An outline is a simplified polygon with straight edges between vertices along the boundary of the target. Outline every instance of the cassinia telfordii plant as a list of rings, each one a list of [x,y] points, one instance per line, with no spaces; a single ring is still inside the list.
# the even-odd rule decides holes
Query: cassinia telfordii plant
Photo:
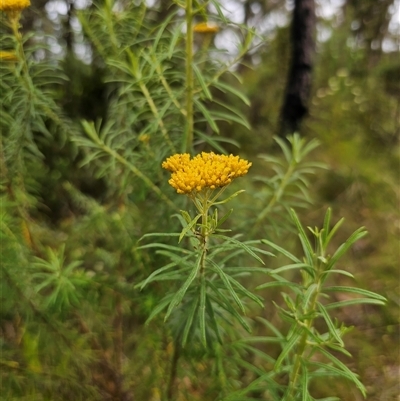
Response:
[[[215,311],[223,309],[241,323],[246,330],[250,331],[249,327],[237,311],[232,307],[232,303],[237,305],[244,314],[245,308],[237,293],[249,298],[263,306],[259,298],[248,291],[216,262],[221,251],[232,251],[232,246],[243,250],[262,263],[261,259],[245,244],[221,234],[225,231],[219,227],[231,215],[232,209],[219,219],[217,208],[209,214],[210,207],[225,203],[243,191],[238,191],[225,199],[216,201],[233,180],[246,174],[253,164],[237,156],[202,152],[193,158],[188,154],[176,154],[168,158],[162,163],[162,167],[168,170],[172,173],[169,183],[178,193],[187,195],[194,203],[198,213],[194,218],[186,211],[181,211],[183,229],[179,236],[179,243],[185,236],[195,240],[191,251],[184,251],[187,255],[177,263],[175,257],[173,262],[155,271],[138,286],[142,288],[152,281],[168,279],[184,281],[178,291],[167,295],[149,317],[149,321],[164,308],[168,306],[165,319],[169,317],[174,309],[180,305],[187,293],[185,304],[192,306],[184,308],[185,320],[184,327],[177,337],[177,341],[185,345],[192,327],[196,320],[202,344],[206,346],[208,340],[217,338],[222,343]],[[146,245],[142,247],[159,247],[158,243]],[[178,269],[173,272],[169,272],[175,265]],[[215,239],[216,243],[210,242],[211,237]],[[175,246],[170,250],[176,250]]]

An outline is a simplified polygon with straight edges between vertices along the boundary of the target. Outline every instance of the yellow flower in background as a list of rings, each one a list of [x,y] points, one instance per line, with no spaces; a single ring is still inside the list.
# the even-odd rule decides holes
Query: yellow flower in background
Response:
[[[6,12],[17,11],[21,11],[26,8],[30,6],[30,0],[0,0],[0,10]]]
[[[210,24],[206,22],[202,22],[195,25],[194,24],[193,30],[194,32],[201,33],[216,33],[220,30],[219,29],[218,25],[214,24]]]
[[[162,163],[162,167],[172,172],[171,178],[168,183],[176,189],[178,194],[194,194],[201,191],[206,188],[212,189],[219,188],[229,185],[234,178],[244,176],[248,171],[252,164],[248,161],[232,155],[219,155],[212,152],[209,153],[203,152],[191,159],[189,154],[176,154],[168,158]]]
[[[18,59],[16,53],[11,51],[0,51],[0,61],[18,61]]]

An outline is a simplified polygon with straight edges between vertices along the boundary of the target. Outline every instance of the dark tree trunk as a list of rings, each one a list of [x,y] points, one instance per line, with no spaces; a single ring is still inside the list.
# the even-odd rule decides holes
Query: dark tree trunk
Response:
[[[279,135],[283,137],[294,132],[299,129],[302,120],[308,112],[308,102],[310,94],[312,79],[312,69],[315,50],[315,31],[316,21],[314,0],[295,0],[295,4],[291,29],[291,39],[292,45],[291,60],[283,104],[281,110]]]

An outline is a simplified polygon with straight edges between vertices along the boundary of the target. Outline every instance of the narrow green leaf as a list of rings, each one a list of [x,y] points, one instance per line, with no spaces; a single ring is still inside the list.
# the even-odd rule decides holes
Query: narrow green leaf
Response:
[[[168,17],[164,19],[163,18],[163,22],[158,29],[158,32],[155,38],[154,39],[153,44],[152,44],[154,48],[157,48],[159,42],[163,36],[164,34],[164,32],[170,24],[172,19],[174,18],[178,11],[177,10],[170,13],[168,13]]]
[[[227,114],[228,116],[232,115],[230,113],[240,120],[242,120],[244,124],[248,125],[248,122],[246,117],[236,108],[231,106],[231,104],[225,103],[218,99],[214,99],[214,103],[219,105],[230,112],[231,113],[222,112],[223,114]],[[216,113],[220,113],[219,109]]]
[[[219,19],[223,24],[227,24],[232,22],[233,21],[229,20],[225,14],[226,14],[226,9],[223,7],[221,7],[221,3],[220,0],[211,0],[210,3],[214,6],[216,11],[217,11]]]
[[[187,225],[182,231],[179,237],[178,243],[180,243],[183,238],[196,224],[199,219],[202,215],[200,214],[198,214],[191,222],[187,224]]]
[[[267,268],[259,267],[251,267],[253,266],[247,267],[248,266],[240,267],[236,267],[224,266],[224,270],[225,272],[229,272],[234,274],[236,273],[238,274],[242,272],[253,274],[251,273],[261,273],[266,274],[268,273],[268,269]],[[222,260],[220,264],[223,265]]]
[[[348,378],[355,383],[358,388],[362,393],[365,398],[366,394],[366,390],[363,384],[359,380],[356,374],[353,372],[343,363],[337,358],[321,347],[318,347],[319,351],[324,355],[332,362],[337,366],[337,370],[339,374]],[[326,369],[330,369],[335,370],[332,366],[317,362],[313,362],[313,364],[316,364]]]
[[[211,289],[215,292],[216,296],[214,296],[210,295],[214,302],[218,303],[221,307],[222,308],[228,312],[237,319],[244,329],[250,333],[251,332],[251,328],[243,318],[231,304],[228,298],[210,281],[208,283]]]
[[[292,264],[283,266],[279,268],[273,270],[273,273],[279,273],[290,270],[297,270],[295,269],[305,270],[309,275],[314,277],[315,273],[314,274],[313,266],[308,264],[302,263],[295,263],[297,264]]]
[[[337,274],[341,274],[349,277],[354,278],[354,275],[349,272],[343,270],[337,269],[330,269],[332,270],[322,272],[321,276],[327,276],[327,275],[336,273]]]
[[[313,139],[307,143],[303,143],[305,144],[301,147],[301,157],[303,158],[309,153],[316,148],[320,146],[320,141],[314,138],[315,139]]]
[[[324,306],[328,310],[332,309],[339,308],[351,305],[366,304],[372,304],[384,306],[385,304],[386,303],[380,300],[368,298],[357,298],[349,300],[336,302]]]
[[[237,240],[233,238],[228,237],[221,235],[215,234],[217,235],[213,235],[213,237],[218,238],[224,239],[224,240],[232,243],[245,250],[247,253],[260,262],[264,265],[264,263],[261,258],[257,255],[244,243]]]
[[[152,273],[143,281],[135,285],[134,288],[136,288],[140,287],[140,291],[141,290],[151,281],[151,279],[164,271],[165,271],[177,265],[176,264],[175,262],[172,262],[158,269]]]
[[[220,120],[225,121],[229,123],[235,122],[243,126],[249,130],[251,129],[251,127],[249,123],[245,119],[238,116],[232,113],[223,112],[221,111],[213,110],[211,114],[212,118],[215,120]]]
[[[180,210],[182,216],[188,225],[191,221],[192,221],[192,219],[188,212],[184,210]]]
[[[327,241],[327,238],[329,234],[330,224],[332,211],[331,208],[328,208],[325,215],[323,227],[323,231],[321,235],[322,241],[324,248],[325,250],[328,244]]]
[[[313,263],[313,257],[314,253],[312,247],[302,226],[294,210],[295,209],[290,209],[290,213],[293,220],[298,230],[300,239],[302,243],[303,249],[304,252],[307,259],[307,261],[311,266]]]
[[[219,219],[217,224],[216,228],[220,227],[229,217],[232,214],[233,210],[234,209],[230,209],[224,216]]]
[[[182,277],[182,273],[183,273],[189,270],[190,269],[181,269],[181,270],[158,275],[155,279],[151,280],[151,282],[158,281],[156,282],[167,281],[181,281]]]
[[[327,232],[327,237],[325,241],[325,247],[329,244],[331,240],[338,230],[343,223],[344,222],[344,218],[341,218],[335,225],[330,232]]]
[[[240,299],[234,290],[228,278],[228,277],[219,266],[219,265],[210,259],[207,258],[207,261],[210,262],[223,282],[226,288],[235,301],[236,303],[242,311],[244,313],[245,313],[245,309]]]
[[[318,291],[319,286],[315,283],[314,283],[310,285],[304,295],[303,300],[303,309],[304,313],[306,313],[308,306],[309,303],[311,298],[316,291]]]
[[[341,292],[348,292],[358,294],[369,297],[373,299],[381,300],[383,302],[387,302],[387,299],[383,296],[374,292],[369,291],[364,289],[345,286],[330,286],[332,287],[328,287],[324,288],[324,291]]]
[[[296,312],[296,305],[292,298],[287,294],[282,292],[281,294],[286,304],[290,311],[295,312]]]
[[[210,322],[213,329],[216,335],[217,339],[220,344],[223,344],[222,338],[219,331],[218,324],[218,323],[215,317],[213,306],[208,296],[206,298],[206,309],[207,313],[210,318]]]
[[[260,359],[265,361],[273,365],[274,363],[275,365],[276,360],[267,354],[263,352],[257,348],[245,343],[240,345],[241,347],[249,351],[259,357]]]
[[[260,298],[248,290],[236,280],[232,277],[228,275],[226,275],[231,283],[235,286],[246,296],[255,302],[262,308],[264,308],[264,304]]]
[[[274,371],[278,371],[280,367],[284,360],[287,356],[290,353],[297,343],[299,339],[301,334],[299,330],[297,329],[292,332],[290,337],[287,341],[280,354],[274,366]]]
[[[247,96],[242,93],[241,91],[236,89],[230,85],[227,84],[221,81],[215,81],[214,86],[221,90],[223,92],[229,92],[241,99],[247,106],[250,106],[250,101]]]
[[[252,342],[259,343],[283,343],[285,339],[278,337],[258,336],[254,336],[252,337],[247,337],[240,340],[239,341],[247,343],[254,343]]]
[[[272,372],[262,375],[251,383],[245,388],[234,392],[229,394],[223,401],[247,401],[248,399],[244,397],[246,393],[256,390],[263,390],[267,387],[269,391],[276,395],[272,398],[275,400],[279,400],[276,390],[280,390],[283,391],[284,386],[280,385],[274,380],[275,372]],[[258,401],[255,399],[249,399],[252,401]]]
[[[217,202],[213,202],[213,205],[218,205],[227,203],[229,201],[241,193],[245,192],[245,190],[240,190],[231,195],[227,198],[221,201]]]
[[[145,323],[145,325],[148,325],[149,324],[151,320],[153,320],[155,316],[159,314],[162,310],[166,308],[175,294],[173,293],[165,296],[158,304],[153,310],[148,318]]]
[[[302,287],[298,284],[287,281],[272,281],[274,282],[270,282],[262,284],[256,287],[256,290],[281,286],[290,288],[295,291],[296,294],[300,294],[301,293],[301,289]]]
[[[191,329],[193,321],[197,311],[197,307],[199,299],[198,297],[194,297],[191,304],[188,308],[188,313],[182,337],[182,347],[184,348],[187,342],[187,339]]]
[[[331,342],[325,342],[326,346],[338,352],[342,353],[347,356],[351,358],[352,356],[350,352],[349,352],[344,348],[335,344],[329,343]]]
[[[303,363],[302,362],[302,366],[301,375],[302,373],[301,381],[302,401],[311,401],[311,398],[308,389],[308,373],[307,366]]]
[[[277,245],[270,241],[263,239],[262,238],[261,242],[268,245],[277,251],[296,263],[300,264],[302,263],[297,257],[293,255],[289,252]]]
[[[166,321],[170,315],[172,311],[182,300],[186,292],[193,281],[197,275],[200,268],[201,257],[199,256],[197,261],[190,274],[187,279],[183,285],[175,295],[171,302],[169,306],[164,320]]]
[[[148,234],[144,234],[138,241],[139,242],[143,240],[144,238],[157,236],[170,237],[179,237],[180,234],[178,233],[146,233]]]
[[[198,108],[201,112],[207,121],[214,132],[219,133],[219,129],[210,113],[209,112],[206,108],[199,100],[195,99],[194,98],[194,103]]]
[[[330,270],[330,268],[334,266],[337,262],[347,251],[353,244],[361,238],[367,235],[367,231],[365,231],[364,227],[362,227],[357,230],[339,247],[330,260],[327,269]]]
[[[257,317],[256,319],[271,330],[276,336],[283,340],[285,340],[285,336],[270,322],[262,317]]]
[[[273,139],[277,142],[281,149],[284,155],[287,162],[288,163],[290,163],[292,160],[292,153],[289,148],[286,144],[285,141],[280,138],[275,136]]]
[[[211,92],[209,90],[207,84],[206,84],[202,75],[196,64],[193,64],[192,66],[198,81],[206,98],[211,100],[212,98]]]
[[[179,252],[184,254],[188,254],[191,253],[191,252],[187,250],[176,246],[164,244],[165,243],[152,243],[144,245],[143,245],[135,249],[142,249],[155,248],[159,248],[169,250],[173,252]]]
[[[177,43],[182,37],[182,27],[184,23],[183,21],[182,23],[180,23],[174,28],[174,32],[170,40],[170,44],[168,50],[168,59],[171,59],[174,53],[178,47]]]
[[[332,335],[336,340],[339,344],[340,346],[344,347],[344,345],[343,341],[338,333],[336,328],[330,317],[329,313],[328,313],[323,305],[319,302],[317,302],[318,308],[320,311],[328,327],[330,335]]]

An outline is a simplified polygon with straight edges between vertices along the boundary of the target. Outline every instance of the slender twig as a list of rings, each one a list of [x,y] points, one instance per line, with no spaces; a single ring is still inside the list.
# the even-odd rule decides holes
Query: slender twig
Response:
[[[113,46],[114,49],[117,53],[119,46],[118,41],[115,34],[114,27],[112,19],[113,19],[113,12],[112,10],[113,2],[109,1],[105,1],[105,12],[106,18],[107,31],[110,37],[110,41]]]
[[[183,108],[174,95],[172,90],[164,76],[161,70],[160,65],[155,58],[154,56],[153,58],[153,62],[156,66],[156,70],[159,76],[160,80],[174,105],[175,105],[182,115],[185,116],[187,115],[187,111]]]
[[[98,145],[107,153],[124,165],[139,178],[146,183],[149,188],[150,188],[162,199],[171,207],[176,210],[177,206],[156,186],[154,184],[151,180],[136,167],[118,153],[109,147],[103,142],[99,139]]]
[[[320,286],[319,277],[317,277],[316,281],[318,285],[317,289],[314,292],[310,301],[309,307],[305,314],[311,316],[311,317],[303,322],[305,326],[302,333],[295,357],[293,368],[291,371],[288,388],[287,389],[283,401],[292,401],[294,397],[297,387],[301,371],[301,363],[307,347],[307,340],[311,329],[313,325],[317,302],[319,296],[320,290]]]
[[[176,341],[173,354],[171,365],[170,377],[169,379],[167,391],[167,399],[168,401],[172,401],[173,399],[175,384],[177,376],[178,364],[178,363],[180,356],[180,350],[179,343],[180,342]]]
[[[115,361],[116,371],[118,376],[122,376],[122,366],[123,344],[123,330],[122,307],[122,298],[120,293],[116,291],[115,304],[116,314],[114,319],[115,333],[114,341],[115,353]]]
[[[186,0],[186,125],[182,145],[182,152],[192,152],[193,144],[194,117],[193,112],[194,81],[193,70],[193,28],[192,24],[193,18],[193,4],[192,0]]]
[[[160,128],[164,139],[168,144],[172,152],[175,153],[176,151],[175,147],[170,138],[168,132],[160,115],[156,105],[146,85],[142,82],[141,83],[140,81],[139,86],[149,105],[152,112],[155,117]]]
[[[138,60],[136,55],[128,48],[126,51],[131,63],[131,67],[130,71],[133,76],[138,82],[139,87],[145,98],[150,108],[152,113],[156,119],[158,126],[159,126],[164,139],[167,143],[173,153],[177,153],[174,145],[170,138],[170,137],[157,107],[154,101],[148,88],[143,80],[143,77],[138,64]]]

